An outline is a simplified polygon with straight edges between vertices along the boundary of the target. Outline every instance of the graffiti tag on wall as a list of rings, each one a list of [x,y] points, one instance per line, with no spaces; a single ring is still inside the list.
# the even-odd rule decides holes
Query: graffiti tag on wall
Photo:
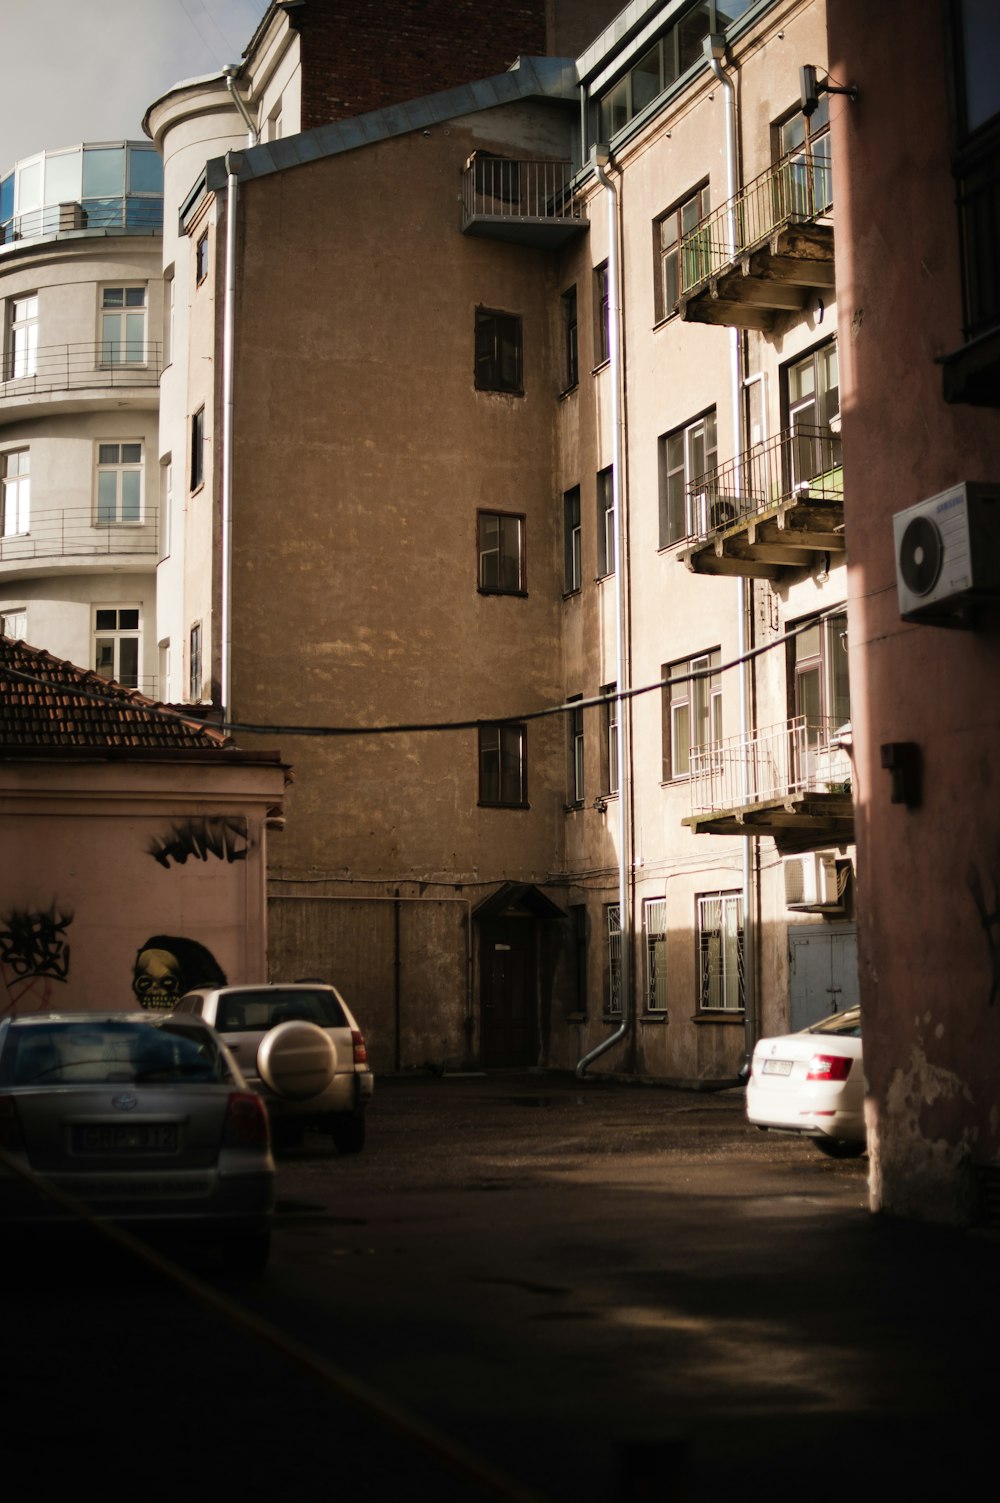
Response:
[[[169,869],[172,860],[176,865],[183,865],[190,859],[206,862],[210,856],[228,863],[245,860],[250,846],[245,819],[233,815],[189,819],[174,823],[166,834],[151,840],[148,853],[165,868]]]
[[[73,919],[73,910],[57,908],[54,902],[47,911],[11,910],[0,917],[0,980],[3,986],[3,1012],[22,1005],[28,997],[38,1009],[48,1006],[52,981],[64,983],[69,974],[70,948],[66,932]]]

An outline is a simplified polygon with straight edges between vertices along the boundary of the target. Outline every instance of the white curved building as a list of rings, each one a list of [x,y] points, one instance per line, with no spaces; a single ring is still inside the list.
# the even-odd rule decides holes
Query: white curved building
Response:
[[[118,142],[50,151],[19,162],[0,180],[0,300],[3,346],[0,368],[0,630],[154,696],[161,691],[155,620],[155,568],[168,535],[170,476],[158,463],[159,378],[166,359],[162,264],[162,162],[148,142]]]

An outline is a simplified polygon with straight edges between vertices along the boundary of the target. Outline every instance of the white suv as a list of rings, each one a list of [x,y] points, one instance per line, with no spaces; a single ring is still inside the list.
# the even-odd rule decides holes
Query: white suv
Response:
[[[334,987],[318,982],[298,982],[198,988],[181,997],[174,1010],[199,1016],[216,1029],[234,1055],[249,1085],[266,1100],[279,1142],[299,1138],[306,1125],[331,1134],[339,1153],[360,1153],[365,1141],[365,1111],[375,1087],[364,1038],[341,995]]]

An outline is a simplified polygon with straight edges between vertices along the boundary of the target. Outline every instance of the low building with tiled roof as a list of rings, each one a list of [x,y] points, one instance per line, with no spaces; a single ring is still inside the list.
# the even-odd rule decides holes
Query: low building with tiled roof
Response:
[[[266,980],[266,882],[268,829],[281,825],[287,771],[278,753],[241,750],[221,730],[21,642],[0,636],[0,1012],[93,1007],[167,1006],[198,982]]]

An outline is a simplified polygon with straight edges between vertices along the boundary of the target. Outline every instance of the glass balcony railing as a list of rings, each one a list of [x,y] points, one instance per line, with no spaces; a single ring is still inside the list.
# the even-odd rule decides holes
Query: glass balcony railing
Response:
[[[66,150],[45,153],[20,161],[0,181],[0,246],[72,232],[135,233],[157,233],[163,229],[163,190],[162,163],[156,150],[147,143],[123,142],[98,146],[79,146]]]

